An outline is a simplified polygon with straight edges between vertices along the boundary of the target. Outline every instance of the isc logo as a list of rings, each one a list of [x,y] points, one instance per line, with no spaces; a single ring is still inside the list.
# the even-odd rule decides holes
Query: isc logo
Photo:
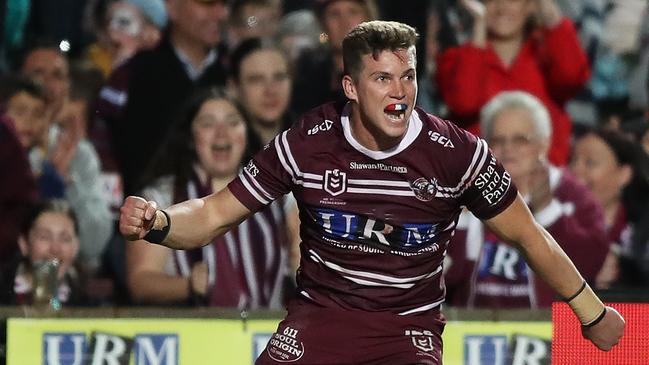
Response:
[[[314,135],[320,131],[326,131],[330,130],[333,124],[333,121],[329,120],[325,120],[324,122],[318,125],[316,125],[307,131],[308,136],[309,135]]]
[[[454,148],[454,146],[450,139],[448,137],[444,136],[437,132],[429,131],[428,134],[431,141],[436,142],[447,148]]]
[[[80,365],[84,364],[97,365],[109,364],[114,365],[128,365],[133,352],[135,365],[178,365],[178,336],[174,334],[139,334],[134,338],[123,337],[105,333],[94,332],[91,336],[89,342],[85,333],[44,333],[43,338],[43,365]]]

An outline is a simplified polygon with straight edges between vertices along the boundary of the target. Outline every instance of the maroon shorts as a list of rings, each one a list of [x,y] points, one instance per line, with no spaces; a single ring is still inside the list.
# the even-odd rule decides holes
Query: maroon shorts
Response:
[[[416,364],[437,365],[442,364],[442,340],[441,336],[445,322],[443,317],[439,312],[421,315],[403,316],[387,313],[379,313],[323,308],[295,299],[289,306],[287,316],[279,325],[263,352],[257,360],[255,365],[286,364],[315,365],[407,365]]]

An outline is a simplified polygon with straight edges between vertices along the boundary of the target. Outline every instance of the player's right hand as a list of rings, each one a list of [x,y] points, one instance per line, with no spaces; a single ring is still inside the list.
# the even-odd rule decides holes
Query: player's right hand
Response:
[[[623,334],[625,326],[625,322],[623,318],[614,308],[606,307],[606,313],[600,322],[591,327],[582,327],[582,335],[600,349],[604,351],[608,351],[619,342],[620,339]]]
[[[120,210],[119,228],[121,233],[127,240],[132,241],[143,239],[153,226],[156,218],[157,204],[153,201],[148,201],[140,197],[132,196],[128,196],[125,200]]]

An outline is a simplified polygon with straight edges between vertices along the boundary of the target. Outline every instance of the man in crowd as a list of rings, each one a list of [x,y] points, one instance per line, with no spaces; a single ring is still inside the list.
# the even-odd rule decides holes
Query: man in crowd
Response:
[[[99,117],[105,120],[112,134],[113,146],[124,181],[125,193],[132,193],[148,182],[139,181],[141,172],[147,167],[156,153],[157,146],[164,137],[184,99],[195,87],[225,84],[225,73],[223,65],[224,51],[217,47],[221,41],[222,28],[227,15],[227,9],[223,0],[168,0],[167,7],[169,22],[167,34],[155,49],[140,52],[115,71],[100,94]]]

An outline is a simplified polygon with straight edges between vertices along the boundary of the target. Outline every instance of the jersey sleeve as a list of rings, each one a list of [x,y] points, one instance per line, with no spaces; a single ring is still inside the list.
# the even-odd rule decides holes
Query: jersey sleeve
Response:
[[[506,209],[514,200],[517,195],[517,190],[510,175],[492,153],[485,141],[466,132],[467,153],[464,158],[466,168],[462,177],[460,184],[464,186],[460,199],[461,204],[469,209],[474,215],[482,220],[490,219]]]
[[[293,183],[290,167],[293,157],[289,150],[299,148],[299,146],[292,146],[288,144],[300,139],[295,136],[296,132],[289,129],[276,137],[270,142],[252,159],[246,164],[235,179],[228,185],[229,189],[242,204],[252,211],[256,211],[269,204],[276,199],[291,191]]]

